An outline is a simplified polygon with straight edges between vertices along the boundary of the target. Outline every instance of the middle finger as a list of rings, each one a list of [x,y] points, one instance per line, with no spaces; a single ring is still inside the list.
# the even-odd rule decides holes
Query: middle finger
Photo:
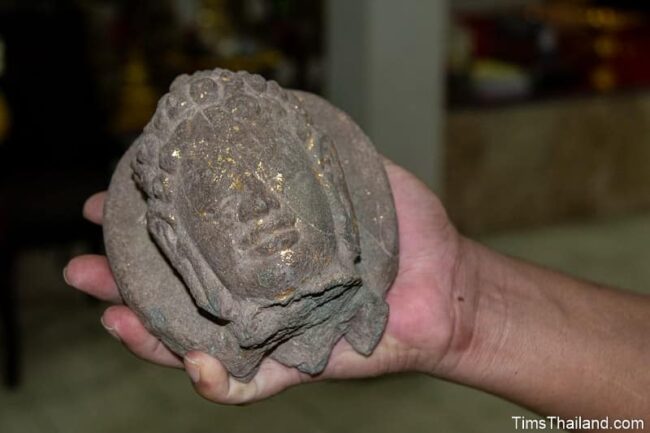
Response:
[[[73,258],[64,269],[64,278],[68,284],[83,292],[102,300],[114,303],[123,303],[111,271],[105,256],[95,255],[84,255]]]

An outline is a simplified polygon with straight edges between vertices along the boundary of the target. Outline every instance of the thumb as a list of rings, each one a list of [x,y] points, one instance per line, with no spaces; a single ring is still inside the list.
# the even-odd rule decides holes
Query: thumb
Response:
[[[259,370],[249,383],[241,382],[230,376],[221,362],[215,358],[201,352],[190,352],[185,356],[184,361],[185,368],[197,393],[208,400],[216,403],[236,405],[251,403],[270,397],[294,385],[311,380],[310,376],[295,369],[284,366],[271,359],[266,359],[261,365]]]

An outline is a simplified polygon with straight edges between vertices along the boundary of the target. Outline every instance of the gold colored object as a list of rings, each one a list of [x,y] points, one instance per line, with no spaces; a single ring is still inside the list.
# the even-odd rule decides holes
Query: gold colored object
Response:
[[[613,58],[619,51],[619,42],[611,35],[605,34],[596,38],[594,42],[594,50],[599,57],[605,59]]]
[[[593,70],[591,77],[592,84],[595,89],[600,92],[607,92],[612,90],[616,87],[617,83],[615,72],[609,67],[605,65],[602,65]]]
[[[141,130],[151,117],[156,107],[157,97],[156,93],[150,83],[148,74],[144,60],[141,54],[137,50],[133,50],[129,55],[126,65],[124,67],[121,87],[118,105],[118,109],[113,122],[113,126],[116,132],[121,133],[128,133]]]
[[[605,7],[595,7],[579,2],[572,3],[562,2],[552,2],[543,4],[530,6],[526,11],[529,17],[550,23],[558,27],[571,28],[589,28],[602,31],[622,31],[641,24],[641,19],[639,15],[631,12],[625,12],[611,8]]]

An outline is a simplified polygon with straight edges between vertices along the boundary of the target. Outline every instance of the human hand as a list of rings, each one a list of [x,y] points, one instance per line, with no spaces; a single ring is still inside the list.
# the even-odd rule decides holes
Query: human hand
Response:
[[[108,308],[102,316],[102,323],[107,330],[137,356],[160,365],[186,369],[198,393],[211,401],[229,404],[241,404],[266,398],[296,384],[319,380],[369,377],[393,372],[417,371],[444,375],[446,370],[453,367],[453,348],[456,340],[462,340],[463,327],[458,324],[470,322],[473,302],[460,283],[463,279],[459,277],[462,261],[462,239],[450,223],[440,201],[428,188],[409,172],[386,160],[386,168],[393,192],[398,218],[400,242],[400,259],[398,275],[387,295],[390,312],[385,333],[372,355],[368,357],[359,354],[343,339],[335,346],[325,371],[317,376],[311,376],[270,359],[264,361],[255,377],[248,383],[242,383],[231,377],[217,359],[200,352],[190,352],[182,359],[173,353],[159,340],[147,331],[132,310],[124,306],[105,257],[89,255],[73,258],[64,271],[67,283],[86,293],[117,305]],[[90,198],[84,206],[84,217],[101,225],[105,193],[99,193]]]

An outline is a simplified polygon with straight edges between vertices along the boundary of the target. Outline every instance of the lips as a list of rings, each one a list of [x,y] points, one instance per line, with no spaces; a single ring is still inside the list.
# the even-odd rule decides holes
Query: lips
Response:
[[[286,214],[275,218],[269,215],[259,220],[252,223],[253,227],[242,237],[241,246],[245,249],[251,249],[261,255],[270,255],[290,247],[296,243],[299,238],[299,234],[294,226],[296,221],[295,217]]]
[[[262,240],[254,247],[254,251],[259,254],[265,256],[274,254],[291,247],[298,241],[299,236],[297,230],[293,229],[289,229],[276,232],[267,236],[264,236]]]

